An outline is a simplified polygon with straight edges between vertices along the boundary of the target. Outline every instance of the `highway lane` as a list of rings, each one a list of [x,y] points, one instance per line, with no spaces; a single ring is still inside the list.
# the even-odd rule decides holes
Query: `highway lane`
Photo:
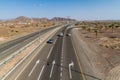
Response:
[[[47,60],[46,62],[46,57],[48,54],[49,50],[50,50],[52,45],[47,45],[41,49],[43,50],[39,52],[39,48],[37,49],[38,51],[37,50],[38,53],[34,58],[30,59],[28,59],[23,62],[9,75],[5,80],[37,80],[39,76],[39,75],[41,72],[43,65],[46,65]],[[32,53],[35,54],[36,54],[36,50],[35,52]],[[40,63],[37,62],[38,60],[39,62]],[[35,70],[34,68],[35,65]],[[46,49],[47,47],[47,51]]]
[[[60,69],[61,65],[60,67],[61,60],[61,56],[60,58],[61,54],[61,52],[62,46],[61,48],[62,44],[61,45],[62,41],[62,38],[64,37],[58,37],[58,38],[55,44],[53,49],[49,58],[46,66],[42,75],[41,79],[39,80],[57,80],[55,79],[59,80],[60,78]]]
[[[74,50],[73,45],[71,41],[71,37],[70,36],[66,36],[66,33],[69,33],[69,31],[66,31],[64,27],[62,30],[58,32],[58,33],[62,31],[64,33],[64,37],[57,37],[57,32],[53,37],[54,40],[55,38],[55,43],[53,44],[46,44],[38,54],[33,58],[29,64],[25,65],[24,69],[23,67],[19,68],[19,67],[15,69],[7,79],[4,80],[83,80],[82,78],[81,71],[79,67],[79,63],[76,57],[76,54]],[[19,70],[19,73],[16,74],[16,72],[18,72]],[[26,63],[24,62],[21,65]],[[37,53],[35,52],[34,52],[35,54]]]
[[[74,47],[71,40],[71,36],[64,36],[64,44],[63,48],[64,46],[63,50],[64,48],[63,57],[64,55],[63,62],[63,66],[68,70],[63,69],[63,80],[65,79],[66,80],[83,80],[82,77],[80,69],[78,63],[76,56],[76,54],[74,48]],[[69,29],[67,30],[66,30],[65,34],[68,34],[66,33],[71,34]]]
[[[63,37],[58,37],[58,38],[54,46],[52,52],[51,50],[51,54],[47,62],[47,65],[46,65],[43,73],[41,78],[39,79],[42,80],[61,80],[62,74],[61,75],[62,71],[61,73],[62,66],[63,67],[61,63],[62,49],[63,41]],[[64,33],[66,28],[61,31],[64,35]]]
[[[13,53],[21,48],[29,43],[34,40],[38,37],[40,37],[40,35],[41,35],[54,28],[50,28],[48,29],[42,30],[28,35],[18,38],[14,40],[8,42],[0,45],[0,60],[2,60]]]
[[[53,51],[52,51],[50,56],[48,60],[48,62],[44,69],[44,71],[41,78],[39,79],[42,80],[83,80],[80,69],[78,63],[75,53],[72,42],[71,43],[71,39],[70,36],[67,36],[67,37],[64,35],[64,37],[58,37],[58,40],[57,40],[55,45],[54,46]],[[67,31],[63,30],[64,34],[67,34],[66,33],[66,32]],[[62,42],[65,41],[64,43]],[[69,31],[68,32],[69,34]]]
[[[49,53],[52,53],[50,51],[54,50],[52,49],[55,43],[55,42],[52,44],[45,44],[45,45],[40,51],[40,47],[32,53],[34,57],[31,59],[31,58],[24,61],[16,68],[12,71],[12,73],[4,80],[37,80],[39,77],[41,73],[41,71],[43,67],[43,65],[46,65],[47,64],[47,60],[49,56],[48,57]],[[60,31],[61,32],[62,29],[58,31],[59,32],[55,34],[52,38],[55,40],[57,40],[57,35]],[[35,65],[37,61],[39,61],[39,62],[36,67]],[[35,66],[35,69],[33,69],[34,67]]]

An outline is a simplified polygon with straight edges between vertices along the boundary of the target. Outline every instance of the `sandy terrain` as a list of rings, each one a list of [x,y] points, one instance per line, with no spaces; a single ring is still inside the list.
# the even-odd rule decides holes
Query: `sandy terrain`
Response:
[[[78,28],[78,29],[80,33],[83,37],[88,45],[88,43],[91,43],[97,46],[101,49],[101,53],[99,54],[101,57],[102,60],[104,58],[107,62],[108,63],[110,64],[108,65],[106,65],[107,66],[106,69],[105,66],[102,68],[105,68],[105,69],[103,69],[104,71],[103,72],[105,73],[104,76],[107,77],[107,80],[119,80],[118,76],[120,76],[119,74],[120,74],[119,70],[120,66],[120,27],[115,28],[113,29],[114,31],[113,30],[112,32],[112,28],[108,28],[106,31],[104,27],[101,29],[97,28],[99,29],[99,32],[98,32],[96,37],[96,33],[94,31],[94,30],[96,27],[94,24],[89,22],[90,23],[87,23],[83,22],[85,23],[81,25],[80,23],[79,27],[81,28]],[[82,26],[86,26],[87,24],[87,27],[86,28],[82,28]],[[98,26],[102,25],[103,26],[103,24],[103,23],[99,23],[99,25]],[[100,63],[102,65],[103,65],[107,64],[103,62],[104,63]],[[106,23],[106,24],[104,23],[104,25],[107,25],[111,23]],[[88,29],[90,26],[91,30]],[[101,67],[99,66],[99,64],[97,68]],[[99,62],[99,60],[97,61]],[[111,76],[112,75],[114,76]],[[108,69],[107,68],[108,67]]]
[[[93,42],[93,43],[99,45],[105,52],[106,50],[106,53],[101,55],[103,55],[103,57],[107,58],[112,65],[115,66],[120,64],[119,60],[120,56],[119,54],[120,52],[120,33],[119,35],[120,31],[120,28],[115,31],[117,32],[111,33],[107,33],[109,32],[105,33],[98,33],[97,39],[94,32],[85,32],[81,29],[79,29],[79,30],[86,39]],[[116,38],[113,38],[114,37]]]
[[[0,79],[10,70],[19,62],[26,56],[30,54],[30,52],[34,50],[35,47],[36,49],[36,45],[37,47],[39,43],[40,45],[45,39],[46,40],[49,36],[50,38],[51,34],[55,33],[58,29],[53,29],[55,30],[52,30],[48,32],[41,36],[41,42],[41,43],[40,42],[39,40],[37,40],[32,44],[23,50],[18,54],[16,55],[6,62],[4,64],[0,65]]]
[[[35,31],[40,30],[47,28],[48,28],[54,25],[55,24],[51,23],[47,22],[49,23],[42,23],[38,25],[40,26],[36,26],[36,23],[32,24],[34,23],[30,24],[15,24],[13,25],[5,23],[7,24],[4,23],[3,25],[1,22],[0,27],[0,43],[6,42],[7,41],[16,37],[20,37],[19,36],[27,34]]]

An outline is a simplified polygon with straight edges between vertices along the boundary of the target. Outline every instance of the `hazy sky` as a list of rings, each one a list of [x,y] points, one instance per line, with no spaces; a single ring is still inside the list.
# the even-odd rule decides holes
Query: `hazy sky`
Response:
[[[0,19],[8,19],[15,18],[19,16],[36,17],[45,17],[49,18],[56,17],[64,17],[71,16],[69,17],[74,18],[79,20],[83,19],[81,20],[109,20],[107,19],[114,20],[112,19],[120,20],[120,0],[0,0]]]

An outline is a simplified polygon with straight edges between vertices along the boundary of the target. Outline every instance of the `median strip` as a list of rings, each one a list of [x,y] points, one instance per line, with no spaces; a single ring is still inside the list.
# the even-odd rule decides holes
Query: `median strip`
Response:
[[[23,59],[23,57],[25,57],[25,55],[29,54],[30,51],[32,51],[39,43],[42,44],[42,43],[45,39],[47,39],[49,36],[56,32],[56,31],[59,30],[60,28],[57,28],[57,30],[55,29],[50,31],[50,32],[48,32],[46,34],[44,34],[44,36],[42,37],[41,43],[40,43],[40,40],[36,40],[33,45],[33,44],[27,48],[27,47],[23,51],[20,51],[20,53],[16,55],[15,55],[10,59],[2,65],[0,66],[0,79],[4,80],[5,75],[7,75],[6,73],[9,73],[11,69],[12,70],[14,68],[14,66]],[[46,35],[46,36],[45,35]],[[3,77],[4,76],[4,77]],[[2,77],[3,77],[3,78]]]

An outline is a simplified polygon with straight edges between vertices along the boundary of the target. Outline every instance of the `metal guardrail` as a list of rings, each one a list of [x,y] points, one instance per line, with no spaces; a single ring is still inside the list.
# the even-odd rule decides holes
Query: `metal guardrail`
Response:
[[[28,44],[21,48],[17,51],[12,54],[4,59],[0,61],[0,66],[8,61],[12,58],[17,54],[18,54],[25,49],[31,45],[36,41],[40,39],[40,37],[38,37],[38,38],[34,40]],[[50,29],[50,30],[54,28],[54,27],[50,28],[49,28],[45,30],[43,30],[40,32],[47,31]],[[34,31],[33,35],[39,33],[39,31],[35,32]],[[21,38],[25,38],[25,36],[31,35],[29,34],[24,36]],[[19,37],[18,39],[14,39],[16,40],[20,39]]]
[[[35,42],[41,38],[39,36],[38,38],[34,40],[28,44],[21,48],[19,50],[15,52],[11,55],[4,59],[0,61],[0,66],[8,61],[16,55],[23,51],[24,50]]]
[[[15,65],[14,68],[12,68],[8,71],[6,75],[3,76],[0,80],[4,80],[16,67],[19,66],[20,63],[22,62],[29,56],[39,47],[45,43],[51,36],[52,38],[53,33],[56,33],[57,31],[57,30],[53,32],[44,40],[44,41],[40,43],[30,52],[25,56],[24,57],[24,58],[20,60],[20,62]],[[39,37],[35,40],[39,40],[40,38]],[[29,45],[33,43],[34,43],[34,41],[29,44]],[[24,49],[26,48],[25,46]],[[59,29],[58,28],[58,30],[59,30]]]
[[[37,39],[31,42],[23,47],[17,51],[15,52],[11,55],[1,61],[0,62],[0,66],[8,61],[16,55],[20,53],[20,52],[24,50],[31,45],[40,38],[37,38]]]

